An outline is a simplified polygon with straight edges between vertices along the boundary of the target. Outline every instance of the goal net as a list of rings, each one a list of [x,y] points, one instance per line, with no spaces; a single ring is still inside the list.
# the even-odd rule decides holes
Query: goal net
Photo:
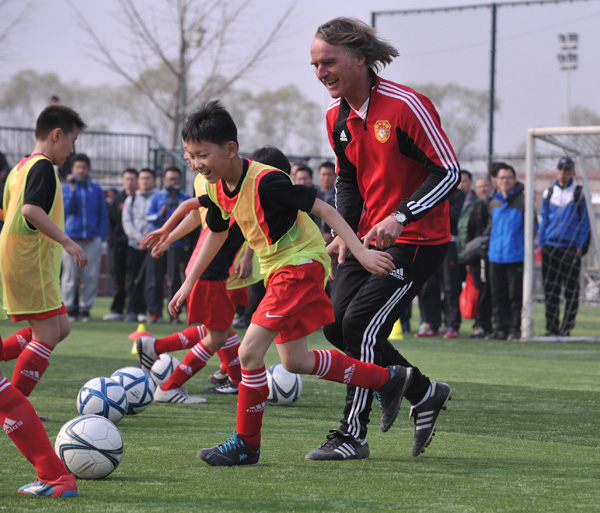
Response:
[[[560,333],[547,334],[547,329],[544,302],[545,297],[539,241],[539,229],[535,232],[534,214],[541,223],[540,214],[543,208],[552,208],[544,196],[557,179],[556,169],[560,158],[566,156],[571,157],[575,164],[574,182],[582,185],[580,192],[582,212],[587,212],[590,226],[589,248],[581,262],[581,270],[577,279],[579,283],[579,305],[591,305],[600,306],[600,247],[599,230],[600,190],[600,126],[584,127],[530,128],[527,133],[525,191],[525,252],[522,321],[522,339],[545,341],[555,340],[572,341],[588,340],[600,342],[600,328],[594,336],[577,336],[577,318],[574,329],[568,330],[570,337]],[[570,278],[573,284],[573,266],[568,262],[573,260],[572,252],[564,251],[557,261],[546,259],[546,284],[557,284]],[[559,293],[558,326],[563,322],[565,311],[570,309],[571,302],[565,301],[564,285]],[[541,305],[541,315],[533,313],[535,303]],[[567,213],[565,209],[555,211],[556,215]]]

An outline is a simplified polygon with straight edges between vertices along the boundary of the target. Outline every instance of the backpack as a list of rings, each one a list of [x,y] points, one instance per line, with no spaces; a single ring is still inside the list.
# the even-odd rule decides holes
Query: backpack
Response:
[[[575,188],[573,195],[574,201],[579,218],[579,223],[581,223],[581,215],[580,208],[582,193],[582,186],[578,184]],[[582,253],[582,256],[586,255],[589,249],[590,242],[591,238],[591,230],[590,230],[587,237],[585,242],[581,249]],[[551,196],[553,191],[554,184],[548,188],[545,201],[547,210],[549,208]]]

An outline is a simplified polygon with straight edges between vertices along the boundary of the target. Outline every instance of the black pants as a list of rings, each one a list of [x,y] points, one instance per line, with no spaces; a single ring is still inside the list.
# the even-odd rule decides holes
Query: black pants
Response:
[[[148,257],[145,280],[145,299],[147,307],[149,313],[161,316],[163,311],[165,294],[164,289],[164,280],[166,274],[167,276],[168,290],[168,298],[172,298],[179,289],[184,279],[184,269],[186,258],[184,247],[169,247],[166,253],[159,258]]]
[[[110,247],[110,254],[111,274],[115,288],[115,292],[111,306],[110,311],[116,313],[123,314],[125,309],[127,294],[126,290],[127,272],[127,243],[123,244],[118,244]]]
[[[577,255],[577,247],[569,247],[565,248],[549,246],[542,246],[542,276],[544,287],[545,300],[546,330],[549,334],[560,334],[569,335],[574,326],[579,304],[579,279],[581,267],[581,257]],[[565,301],[565,310],[562,325],[560,325],[560,303],[561,289],[563,290]]]
[[[444,313],[445,325],[458,331],[462,320],[460,312],[459,300],[462,286],[456,243],[452,242],[448,244],[448,251],[441,265],[423,285],[419,294],[419,305],[423,322],[428,322],[433,330],[437,331],[442,323],[442,312]]]
[[[148,250],[139,250],[128,246],[127,251],[127,271],[129,276],[127,313],[140,314],[145,314],[146,310],[145,295],[144,291],[145,285],[145,270],[147,263],[146,258],[151,258]]]
[[[489,263],[486,258],[483,266],[478,262],[469,266],[473,281],[475,286],[479,292],[478,310],[478,314],[473,327],[480,327],[487,333],[491,332],[493,328],[492,317],[492,312],[491,291],[490,282]],[[482,281],[482,273],[484,279]]]
[[[447,251],[447,244],[439,246],[426,246],[404,245],[394,246],[386,250],[393,258],[396,269],[392,275],[376,276],[365,270],[352,254],[348,253],[345,263],[337,269],[334,282],[332,296],[335,318],[335,322],[324,327],[324,333],[329,342],[353,358],[385,367],[396,364],[413,367],[413,378],[405,397],[413,404],[422,399],[430,385],[429,379],[403,357],[388,340],[394,324],[415,296],[422,285],[440,265]],[[371,390],[348,386],[344,414],[340,430],[360,440],[366,437],[373,395]]]
[[[492,307],[495,326],[495,330],[520,336],[522,303],[523,293],[523,262],[500,264],[490,262],[490,275],[492,299]]]

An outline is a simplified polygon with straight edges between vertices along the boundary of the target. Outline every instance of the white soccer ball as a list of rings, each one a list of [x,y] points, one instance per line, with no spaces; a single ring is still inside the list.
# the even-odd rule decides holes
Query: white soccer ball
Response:
[[[168,354],[161,354],[151,368],[150,374],[157,388],[167,381],[176,368],[180,365],[180,361],[176,358]]]
[[[100,479],[106,477],[116,469],[122,459],[123,451],[123,440],[120,432],[114,423],[104,417],[96,415],[84,415],[72,419],[63,425],[57,436],[55,443],[55,452],[64,463],[69,471],[80,479]]]
[[[77,397],[77,409],[80,414],[88,414],[99,415],[108,419],[116,424],[121,420],[127,411],[128,405],[127,395],[123,387],[119,383],[112,379],[107,377],[98,377],[87,382],[80,390]]]
[[[266,402],[272,405],[290,405],[300,397],[302,390],[302,381],[300,375],[292,373],[286,370],[282,364],[278,364],[269,367],[267,370],[267,378],[269,389],[269,394]]]
[[[138,367],[129,366],[117,370],[111,375],[111,379],[117,381],[124,389],[127,395],[128,403],[127,414],[130,415],[140,413],[143,411],[152,403],[155,389],[155,384],[148,374]]]

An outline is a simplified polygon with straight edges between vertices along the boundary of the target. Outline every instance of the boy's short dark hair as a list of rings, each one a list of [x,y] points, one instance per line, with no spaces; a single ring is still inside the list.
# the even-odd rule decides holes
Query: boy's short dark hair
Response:
[[[75,162],[84,162],[87,166],[89,168],[91,167],[91,163],[89,158],[86,154],[82,153],[80,153],[75,155],[72,159],[71,164],[71,168],[74,166]]]
[[[198,143],[204,141],[222,146],[231,141],[235,142],[239,146],[237,138],[237,128],[231,116],[218,100],[214,100],[204,104],[189,116],[182,130],[182,137],[184,141],[189,141]]]
[[[138,174],[138,171],[134,168],[127,168],[123,171],[122,176],[129,173],[131,174],[135,174],[136,178]]]
[[[138,175],[142,173],[143,172],[149,173],[154,177],[152,178],[156,179],[156,175],[155,171],[149,168],[143,168],[139,171]]]
[[[290,162],[283,152],[277,148],[270,146],[266,146],[255,150],[250,156],[250,159],[273,167],[279,169],[289,175],[291,170]]]
[[[77,129],[82,133],[87,127],[77,112],[67,106],[59,104],[53,104],[46,107],[37,118],[35,130],[35,136],[37,140],[42,140],[46,138],[53,129],[60,128],[65,134],[70,133]]]

